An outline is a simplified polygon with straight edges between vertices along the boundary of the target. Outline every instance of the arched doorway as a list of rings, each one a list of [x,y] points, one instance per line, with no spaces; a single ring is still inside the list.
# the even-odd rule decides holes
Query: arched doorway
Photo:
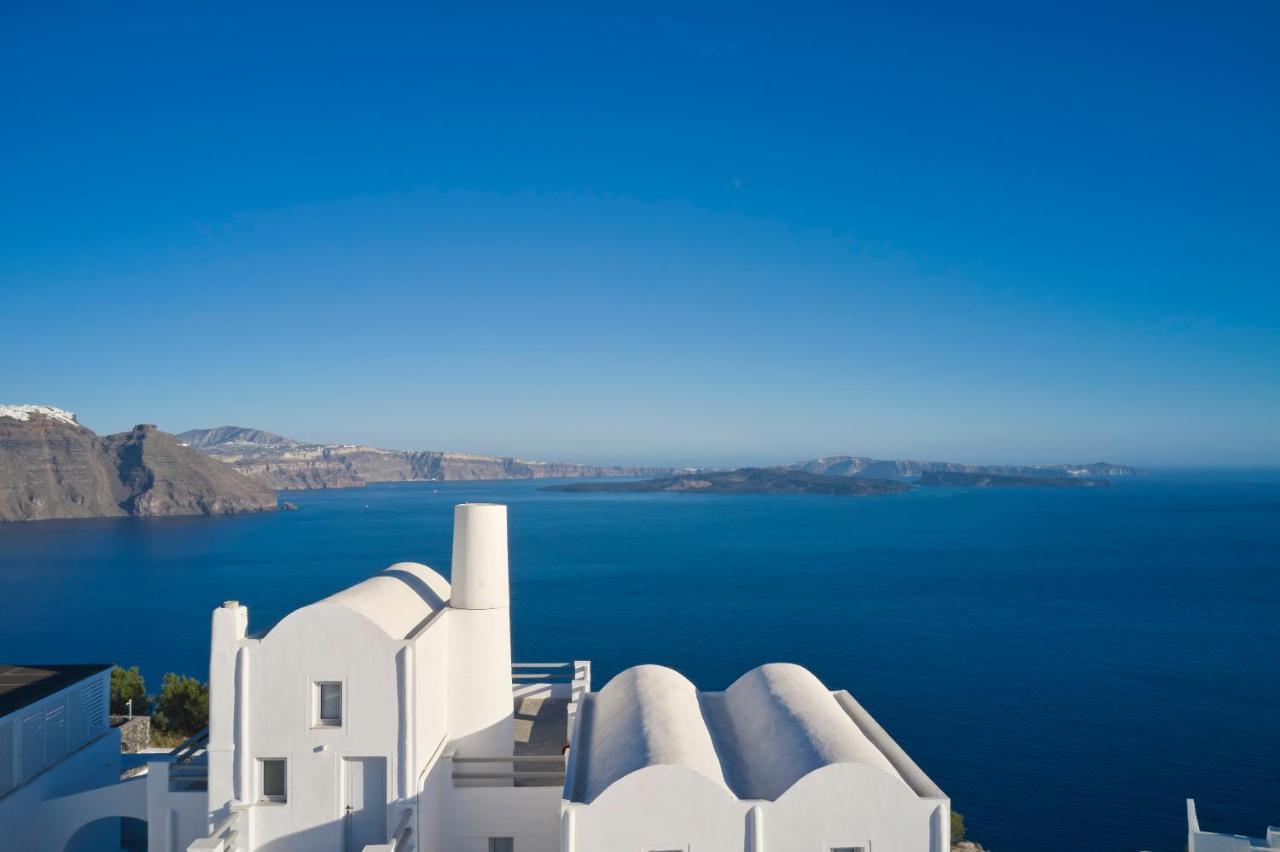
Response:
[[[104,817],[85,824],[68,841],[63,852],[100,852],[105,849],[113,850],[120,849],[126,852],[146,852],[148,842],[147,821],[132,817]]]

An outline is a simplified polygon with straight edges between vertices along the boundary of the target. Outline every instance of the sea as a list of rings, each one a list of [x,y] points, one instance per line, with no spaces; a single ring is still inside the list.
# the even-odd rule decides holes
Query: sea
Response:
[[[848,688],[949,796],[974,839],[996,852],[1060,852],[1067,849],[1179,852],[1185,846],[1185,799],[1195,797],[1205,829],[1258,835],[1280,820],[1280,470],[1164,470],[1114,481],[1109,489],[925,489],[884,496],[555,493],[539,490],[547,481],[385,483],[360,489],[287,492],[297,511],[218,518],[114,519],[0,524],[0,663],[107,662],[139,666],[154,691],[168,670],[207,678],[210,611],[228,598],[249,606],[251,632],[264,632],[289,611],[350,585],[398,560],[420,561],[448,574],[453,504],[491,500],[509,505],[514,653],[517,661],[592,660],[596,688],[627,666],[653,662],[676,668],[704,689],[720,689],[759,663],[789,660],[806,666],[831,688]]]

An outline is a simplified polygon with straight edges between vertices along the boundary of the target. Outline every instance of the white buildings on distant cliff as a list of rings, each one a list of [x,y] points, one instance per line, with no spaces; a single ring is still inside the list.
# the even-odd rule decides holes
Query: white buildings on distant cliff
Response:
[[[589,662],[511,664],[506,507],[471,503],[456,507],[452,585],[423,564],[399,563],[363,582],[289,615],[263,636],[252,636],[246,607],[231,601],[213,612],[208,735],[150,764],[146,775],[117,783],[118,754],[104,777],[68,771],[71,784],[0,797],[0,821],[9,837],[20,819],[31,850],[92,849],[83,827],[116,817],[146,818],[150,852],[310,851],[547,852],[942,852],[949,849],[950,801],[846,692],[831,692],[803,667],[775,663],[749,671],[724,692],[701,692],[675,671],[654,665],[628,669],[592,693]],[[115,744],[104,734],[83,758],[65,758],[68,770]]]

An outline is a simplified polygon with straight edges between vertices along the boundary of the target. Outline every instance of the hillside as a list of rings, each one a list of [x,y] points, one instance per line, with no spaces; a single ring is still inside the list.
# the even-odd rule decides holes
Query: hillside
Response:
[[[101,437],[77,422],[73,414],[47,406],[0,406],[0,521],[123,516],[212,515],[276,509],[275,491],[221,463],[180,444],[174,437],[149,425],[139,425],[129,432]]]
[[[538,461],[438,451],[390,450],[359,445],[307,443],[260,430],[229,426],[187,431],[177,436],[180,441],[275,489],[360,487],[369,482],[479,480],[660,476],[675,473],[675,469],[592,465]]]

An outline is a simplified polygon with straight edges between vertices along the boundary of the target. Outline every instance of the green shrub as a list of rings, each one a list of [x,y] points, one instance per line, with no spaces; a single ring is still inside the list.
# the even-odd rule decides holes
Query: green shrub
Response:
[[[150,703],[146,691],[145,682],[137,666],[126,669],[116,665],[111,673],[110,713],[122,716],[129,712],[128,702],[132,700],[132,714],[137,715],[147,715]]]
[[[209,714],[209,687],[194,677],[166,673],[161,692],[156,701],[156,707],[152,725],[163,732],[189,736],[208,726]]]
[[[965,827],[963,815],[953,809],[950,813],[951,839],[951,843],[955,844],[965,840]]]

